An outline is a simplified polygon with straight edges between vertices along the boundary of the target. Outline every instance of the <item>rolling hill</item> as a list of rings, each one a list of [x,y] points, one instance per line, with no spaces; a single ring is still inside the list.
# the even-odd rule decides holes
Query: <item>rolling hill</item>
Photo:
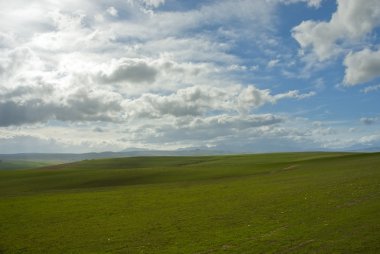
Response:
[[[270,154],[223,156],[181,157],[139,157],[93,160],[89,160],[29,170],[0,171],[0,253],[377,253],[380,249],[380,153],[276,153]]]

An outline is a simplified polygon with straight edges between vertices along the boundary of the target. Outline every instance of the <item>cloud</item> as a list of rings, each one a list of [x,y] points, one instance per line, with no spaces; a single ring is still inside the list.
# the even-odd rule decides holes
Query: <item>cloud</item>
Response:
[[[146,61],[139,59],[120,59],[111,61],[111,64],[104,69],[97,73],[97,80],[101,83],[115,83],[119,82],[126,81],[134,83],[150,83],[154,82],[158,72],[154,67],[149,65]]]
[[[211,62],[219,64],[232,63],[238,62],[238,59],[233,55],[228,52],[232,47],[232,45],[228,43],[221,43],[205,35],[198,35],[191,37],[182,37],[170,36],[147,42],[139,46],[141,52],[153,56],[161,57],[163,52],[174,60],[182,62],[205,63],[209,63]]]
[[[269,67],[267,68],[272,68],[276,66],[279,62],[279,59],[272,59],[274,60],[270,60],[267,65]]]
[[[146,94],[137,99],[128,101],[123,104],[126,110],[131,117],[140,118],[158,118],[167,115],[178,117],[187,116],[198,116],[212,113],[216,114],[222,112],[231,112],[247,114],[251,110],[262,106],[269,103],[274,104],[280,100],[293,98],[294,99],[304,99],[314,95],[313,92],[306,94],[300,94],[299,91],[293,91],[272,95],[270,89],[261,90],[252,85],[245,87],[237,87],[222,89],[212,87],[194,86],[178,90],[174,93],[168,95]]]
[[[289,91],[289,92],[272,95],[269,89],[260,90],[253,86],[249,86],[241,92],[238,97],[238,104],[241,112],[246,112],[251,107],[259,107],[263,105],[268,103],[275,104],[280,100],[287,99],[305,99],[313,96],[317,93],[313,92],[314,91],[304,94],[300,94],[298,90]]]
[[[40,60],[30,48],[26,47],[18,47],[13,49],[7,50],[0,52],[0,76],[4,77],[3,84],[5,80],[14,78],[18,76],[22,76],[22,74],[30,70],[37,69],[41,68]]]
[[[362,39],[374,29],[380,25],[380,6],[377,0],[360,1],[352,0],[337,0],[338,6],[336,11],[328,22],[322,21],[304,21],[300,24],[292,29],[292,35],[298,42],[303,49],[311,49],[320,61],[326,60],[342,51],[339,46],[344,46],[343,40],[349,44]]]
[[[370,146],[371,147],[378,147],[380,144],[380,135],[378,135],[374,134],[376,135],[369,135],[361,137],[359,141],[361,144],[365,144]]]
[[[145,94],[136,100],[132,100],[124,104],[127,110],[127,111],[131,116],[139,118],[140,117],[156,118],[165,115],[171,115],[176,117],[187,116],[195,116],[204,114],[208,110],[216,109],[217,110],[225,110],[230,108],[230,102],[228,102],[229,97],[227,93],[221,89],[214,88],[210,87],[206,88],[194,86],[192,87],[181,89],[170,95]]]
[[[108,13],[112,16],[114,17],[118,17],[118,12],[116,8],[112,6],[111,5],[108,9],[107,7],[107,11],[106,9],[107,13]]]
[[[14,38],[10,35],[9,34],[0,32],[0,49],[9,48],[14,44]]]
[[[4,28],[0,33],[0,133],[7,132],[7,144],[2,138],[0,150],[13,149],[12,142],[20,147],[36,144],[41,151],[59,151],[120,150],[130,146],[156,149],[200,146],[239,147],[259,151],[281,148],[320,147],[335,147],[359,142],[361,130],[346,135],[338,128],[326,125],[315,126],[278,111],[294,110],[294,104],[287,105],[285,100],[300,100],[316,96],[315,92],[302,92],[293,87],[310,82],[295,76],[277,76],[284,71],[294,72],[300,63],[294,56],[294,48],[278,29],[281,21],[276,17],[282,4],[301,3],[317,9],[324,3],[319,0],[226,0],[189,3],[158,0],[114,0],[106,2],[86,0],[76,1],[59,1],[45,0],[35,1],[16,0],[0,2],[0,27]],[[310,26],[293,30],[293,36],[303,42],[302,50],[319,51],[329,59],[336,53],[354,50],[352,56],[363,48],[361,43],[373,40],[368,37],[373,29],[357,37],[350,35],[356,32],[343,32],[341,20],[345,20],[340,12],[356,12],[357,6],[353,10],[341,3],[329,22],[305,21]],[[367,78],[372,75],[371,67],[364,64],[363,72]],[[365,26],[367,22],[349,21],[347,26]],[[362,70],[353,63],[346,70]],[[364,20],[373,21],[365,10]],[[270,106],[281,102],[280,108]],[[375,53],[375,46],[367,46]],[[361,76],[355,80],[364,80]]]
[[[320,7],[323,0],[281,0],[279,1],[285,4],[293,4],[299,2],[306,2],[309,7],[319,8]]]
[[[52,139],[37,137],[31,135],[25,134],[19,134],[17,135],[12,135],[8,137],[0,137],[0,143],[2,144],[0,150],[1,153],[35,153],[36,151],[48,153],[52,151],[57,152],[65,152],[62,148],[62,144],[60,145],[55,141],[57,140]]]
[[[377,117],[364,117],[360,119],[360,123],[361,122],[366,125],[370,125],[374,124],[379,121],[379,118]]]
[[[78,89],[66,95],[60,96],[54,93],[54,89],[46,90],[41,88],[25,87],[19,87],[11,91],[1,94],[0,107],[0,127],[12,126],[37,123],[40,122],[46,122],[49,120],[74,121],[98,121],[115,122],[120,120],[120,113],[122,110],[120,103],[120,96],[116,94],[105,91],[94,91],[82,89]],[[51,99],[44,99],[43,95]]]
[[[307,4],[312,7],[318,8],[320,7],[323,0],[307,0]]]
[[[156,8],[165,3],[165,0],[141,0],[148,6],[154,7]]]
[[[106,140],[110,138],[104,133],[100,134],[96,133],[97,137],[102,136],[106,138],[90,138],[88,134],[91,131],[73,131],[69,129],[56,128],[48,131],[45,135],[40,133],[16,132],[10,133],[5,136],[0,132],[0,141],[1,145],[0,149],[0,153],[6,154],[17,153],[36,153],[36,151],[43,153],[84,153],[90,151],[88,150],[99,152],[114,150],[119,151],[123,149],[123,146],[116,141],[110,142]],[[68,133],[66,138],[61,137],[63,133]]]
[[[141,128],[150,130],[143,139],[147,140],[151,140],[152,143],[168,143],[181,141],[187,143],[189,142],[194,144],[201,142],[206,142],[210,143],[229,140],[234,136],[247,134],[247,131],[266,126],[270,126],[282,123],[286,120],[282,117],[270,114],[252,115],[232,115],[221,114],[221,115],[202,117],[187,118],[177,119],[176,121],[159,123],[154,127],[151,125],[143,125]]]
[[[373,51],[369,49],[364,49],[364,50],[357,52],[352,53],[352,52],[347,55],[344,61],[344,65],[346,66],[344,81],[346,85],[351,86],[367,82],[372,80],[380,76],[380,50],[376,51]]]
[[[380,90],[380,84],[372,86],[369,86],[361,90],[361,92],[366,93],[366,94],[372,92],[374,92]]]
[[[188,127],[195,129],[205,129],[214,130],[221,127],[231,129],[238,130],[242,130],[257,127],[271,125],[283,122],[285,120],[282,117],[270,114],[264,114],[260,115],[237,115],[233,116],[229,115],[221,115],[204,118],[197,118],[191,121]]]

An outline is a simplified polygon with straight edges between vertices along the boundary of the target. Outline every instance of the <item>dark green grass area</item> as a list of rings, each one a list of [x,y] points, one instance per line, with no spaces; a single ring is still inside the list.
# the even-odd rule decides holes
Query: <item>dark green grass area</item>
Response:
[[[0,253],[380,253],[380,154],[320,153],[284,153],[276,154],[199,157],[145,157],[86,161],[31,170],[0,171]]]
[[[28,169],[46,166],[54,164],[54,162],[44,162],[28,161],[24,161],[16,160],[18,161],[6,160],[0,160],[0,170],[5,170],[24,169]]]

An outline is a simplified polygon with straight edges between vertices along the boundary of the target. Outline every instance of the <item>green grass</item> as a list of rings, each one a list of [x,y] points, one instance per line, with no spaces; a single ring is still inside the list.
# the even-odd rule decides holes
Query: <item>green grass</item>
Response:
[[[27,161],[19,161],[21,160],[15,161],[8,161],[0,160],[0,170],[5,170],[24,169],[29,169],[34,168],[51,165],[55,163],[53,162],[45,162]]]
[[[31,170],[0,171],[0,253],[380,253],[380,154],[320,153],[284,153],[276,154],[199,157],[145,157],[86,161]]]

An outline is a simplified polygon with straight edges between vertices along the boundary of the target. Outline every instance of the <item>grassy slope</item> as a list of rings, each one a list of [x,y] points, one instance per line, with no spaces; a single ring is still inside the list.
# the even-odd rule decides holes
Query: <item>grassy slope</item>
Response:
[[[201,157],[147,157],[88,161],[44,168],[36,170],[0,171],[0,252],[7,253],[314,253],[375,253],[380,251],[380,154],[314,153]]]
[[[4,170],[23,169],[29,169],[34,168],[51,165],[54,163],[52,162],[45,162],[27,161],[19,161],[21,160],[15,161],[8,161],[1,160],[0,163],[0,170]]]

